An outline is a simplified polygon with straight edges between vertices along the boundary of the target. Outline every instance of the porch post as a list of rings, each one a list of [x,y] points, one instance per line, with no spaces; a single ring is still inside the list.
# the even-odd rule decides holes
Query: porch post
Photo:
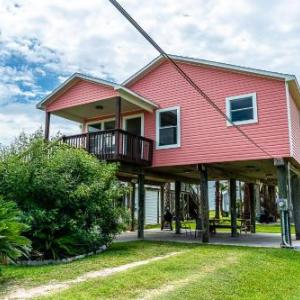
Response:
[[[116,99],[115,108],[115,128],[117,131],[115,133],[115,150],[116,148],[115,155],[115,156],[117,159],[120,153],[120,133],[118,130],[121,129],[121,97],[117,97]]]
[[[163,230],[164,213],[164,208],[165,210],[164,203],[164,185],[161,185],[160,190],[160,210],[161,214],[160,219],[161,230]]]
[[[255,184],[251,183],[249,183],[249,189],[250,207],[250,217],[251,229],[250,227],[251,233],[255,233],[256,231],[256,203],[255,188]]]
[[[131,229],[129,230],[134,231],[135,227],[135,196],[136,186],[135,182],[131,182],[131,189],[132,187],[131,196],[131,204],[130,202],[131,206]]]
[[[144,229],[145,211],[145,192],[144,183],[145,177],[143,172],[141,172],[138,176],[138,238],[143,239],[144,237]]]
[[[293,214],[294,222],[295,226],[296,236],[296,240],[300,240],[300,179],[299,175],[296,174],[292,176],[292,183],[291,181],[292,189],[292,196]]]
[[[290,246],[291,244],[291,232],[290,227],[289,208],[289,204],[288,197],[289,199],[288,190],[288,169],[286,163],[283,159],[278,159],[273,161],[277,169],[278,194],[278,196],[279,200],[282,205],[281,207],[279,204],[280,210],[281,232],[282,238],[282,242],[281,246],[285,247],[286,246]]]
[[[181,182],[179,181],[175,181],[175,223],[176,234],[180,234],[180,229],[181,225],[180,218],[180,200],[181,186]]]
[[[121,129],[121,97],[117,97],[116,99],[115,108],[115,129]]]
[[[230,203],[231,221],[231,236],[233,237],[237,237],[237,221],[236,202],[236,180],[234,179],[230,179]]]
[[[199,166],[200,180],[200,211],[202,222],[203,229],[202,240],[203,243],[209,242],[209,210],[208,189],[208,179],[207,168],[204,164]]]
[[[49,141],[50,125],[50,123],[51,113],[47,111],[45,111],[45,124],[44,135],[44,139],[47,141]]]

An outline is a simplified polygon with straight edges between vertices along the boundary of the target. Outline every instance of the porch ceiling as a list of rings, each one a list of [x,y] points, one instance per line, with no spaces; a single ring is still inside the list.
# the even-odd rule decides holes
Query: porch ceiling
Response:
[[[57,111],[53,111],[52,114],[74,121],[79,122],[83,122],[89,119],[99,118],[107,116],[111,116],[115,114],[115,109],[117,96],[113,98],[109,98],[90,103],[80,105],[66,108]],[[121,112],[123,113],[134,112],[142,109],[141,107],[126,100],[122,98],[121,105]]]

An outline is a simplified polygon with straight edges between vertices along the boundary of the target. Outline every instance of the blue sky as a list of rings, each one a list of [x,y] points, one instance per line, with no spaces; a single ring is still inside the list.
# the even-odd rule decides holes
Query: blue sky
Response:
[[[0,0],[0,143],[9,144],[21,131],[33,132],[43,125],[43,113],[35,109],[36,103],[74,72],[80,72],[120,82],[128,77],[154,58],[157,54],[114,8],[108,0],[72,1],[50,0]],[[188,0],[182,1],[160,0],[124,0],[120,2],[141,24],[168,53],[195,57],[293,74],[300,76],[300,2],[294,0],[278,1],[264,0]],[[55,117],[52,121],[51,133],[61,132],[67,134],[79,132],[78,125]]]

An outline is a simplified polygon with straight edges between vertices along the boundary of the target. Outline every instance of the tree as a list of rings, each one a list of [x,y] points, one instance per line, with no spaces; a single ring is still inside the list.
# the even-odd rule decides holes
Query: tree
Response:
[[[10,261],[14,261],[19,257],[28,253],[30,249],[30,240],[23,236],[22,237],[22,232],[28,230],[28,226],[20,221],[21,216],[21,212],[17,208],[15,203],[11,201],[7,201],[0,197],[0,263],[7,263],[10,259]]]
[[[26,236],[32,240],[33,256],[40,256],[44,258],[55,258],[71,256],[95,250],[104,244],[109,245],[116,234],[123,228],[123,220],[126,215],[124,208],[114,206],[115,201],[124,195],[126,188],[122,186],[116,177],[117,165],[104,163],[83,150],[70,147],[57,141],[44,142],[41,131],[32,136],[23,135],[11,146],[2,152],[0,163],[0,193],[15,201],[24,214],[24,221],[30,228]]]

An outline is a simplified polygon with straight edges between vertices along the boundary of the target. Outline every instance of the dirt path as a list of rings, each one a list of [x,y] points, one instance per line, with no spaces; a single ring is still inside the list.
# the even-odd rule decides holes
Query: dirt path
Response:
[[[146,260],[138,261],[116,267],[103,269],[98,271],[94,271],[86,273],[74,279],[57,283],[51,283],[44,285],[39,286],[28,289],[20,288],[16,290],[5,296],[4,300],[21,299],[28,299],[40,296],[44,296],[54,292],[60,291],[68,288],[75,284],[83,282],[88,280],[97,278],[104,277],[130,269],[140,266],[148,264],[155,261],[162,260],[182,253],[184,252],[173,252],[164,256],[160,256],[152,258]]]
[[[161,297],[180,288],[182,288],[193,283],[199,282],[199,278],[200,279],[224,267],[229,265],[238,263],[240,256],[230,256],[225,258],[221,261],[218,260],[208,266],[205,266],[197,271],[197,273],[195,273],[182,279],[163,285],[157,289],[147,290],[147,292],[138,299],[143,300],[148,300],[161,299]]]

